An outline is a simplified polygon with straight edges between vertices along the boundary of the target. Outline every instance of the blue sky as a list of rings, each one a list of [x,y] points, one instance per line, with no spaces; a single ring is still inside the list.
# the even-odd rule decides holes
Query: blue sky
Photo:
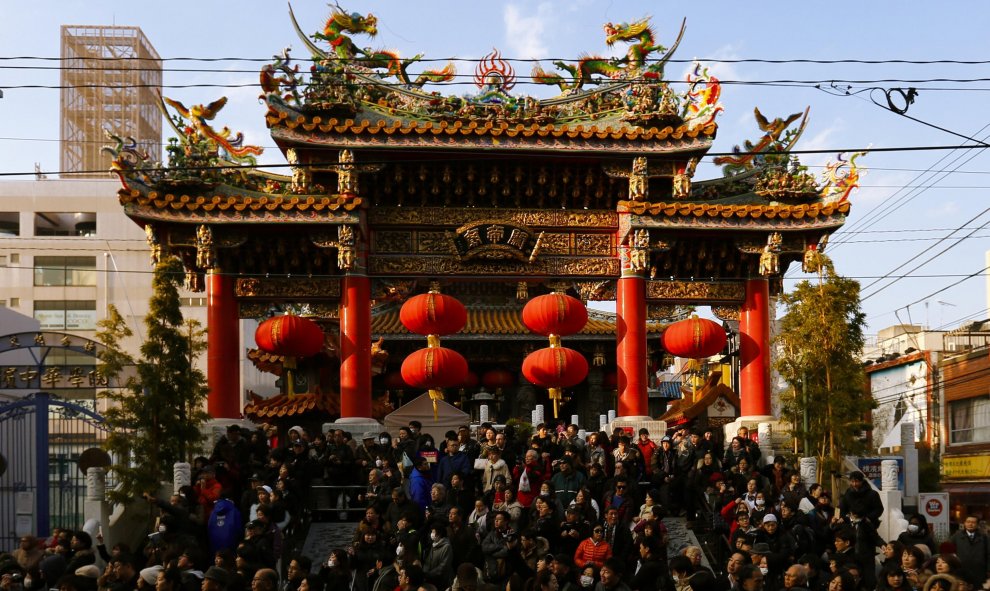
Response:
[[[374,13],[380,21],[377,39],[357,39],[359,45],[395,49],[405,56],[479,58],[497,47],[506,58],[574,58],[583,53],[606,54],[602,23],[629,21],[649,14],[661,41],[671,41],[684,17],[688,28],[676,58],[763,59],[990,60],[985,35],[987,5],[980,2],[931,3],[847,2],[817,3],[777,2],[642,2],[638,1],[438,2],[345,2],[347,10]],[[990,204],[990,157],[982,150],[873,153],[860,161],[869,171],[855,195],[846,231],[835,235],[830,251],[841,274],[861,279],[867,295],[887,282],[866,287],[886,273],[913,275],[863,300],[872,332],[897,322],[954,326],[961,319],[987,318],[987,282],[980,276],[927,298],[931,294],[986,266],[985,253],[990,247]],[[0,56],[58,56],[60,24],[116,24],[141,26],[162,57],[269,57],[289,45],[297,57],[305,57],[282,1],[199,2],[33,1],[0,0],[5,22],[0,41]],[[848,96],[812,88],[726,84],[721,98],[725,106],[714,151],[724,151],[759,134],[752,115],[754,106],[773,117],[811,108],[810,122],[799,149],[961,145],[967,141],[879,108],[869,98],[886,103],[881,89]],[[855,89],[917,86],[920,94],[907,115],[965,135],[990,136],[985,106],[990,98],[990,82],[881,82],[877,80],[990,79],[990,65],[824,64],[711,63],[711,73],[726,81],[807,80],[863,80]],[[2,60],[0,72],[0,172],[30,172],[38,161],[46,171],[58,168],[58,90],[10,88],[26,84],[58,85],[57,70],[16,69],[11,66],[53,66],[53,62]],[[227,95],[231,100],[220,116],[224,125],[245,131],[247,143],[273,146],[264,129],[257,87],[243,88],[165,89],[165,94],[190,105]],[[204,68],[215,72],[164,72],[164,84],[254,84],[261,62],[166,62],[166,68]],[[329,8],[322,2],[298,0],[293,7],[304,31],[320,30]],[[668,65],[667,79],[682,80],[688,64]],[[813,155],[802,158],[818,172],[828,157]],[[695,180],[722,174],[716,168],[701,166]],[[280,162],[278,151],[270,148],[263,161]],[[520,85],[515,94],[547,92]],[[801,275],[793,268],[784,285],[790,286]],[[516,63],[518,73],[528,74],[530,63]],[[460,74],[470,73],[471,65],[460,65]],[[917,266],[950,245],[949,251]]]

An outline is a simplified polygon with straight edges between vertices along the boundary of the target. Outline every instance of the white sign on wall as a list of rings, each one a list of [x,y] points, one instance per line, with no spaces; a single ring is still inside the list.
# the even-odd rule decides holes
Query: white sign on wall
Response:
[[[950,538],[949,500],[949,493],[943,492],[935,493],[919,493],[918,498],[918,509],[925,517],[932,528],[932,534],[936,542],[940,544]]]

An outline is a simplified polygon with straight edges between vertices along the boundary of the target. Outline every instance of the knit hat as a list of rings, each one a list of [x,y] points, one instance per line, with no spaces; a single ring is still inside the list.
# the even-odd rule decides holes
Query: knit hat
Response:
[[[763,518],[763,523],[777,523],[778,521],[775,515],[773,514],[766,514]]]
[[[91,578],[99,578],[100,574],[100,569],[94,564],[90,564],[78,568],[75,572],[76,575]]]
[[[140,578],[145,581],[144,582],[152,587],[156,585],[158,575],[164,568],[160,565],[154,565],[143,569],[139,573]]]

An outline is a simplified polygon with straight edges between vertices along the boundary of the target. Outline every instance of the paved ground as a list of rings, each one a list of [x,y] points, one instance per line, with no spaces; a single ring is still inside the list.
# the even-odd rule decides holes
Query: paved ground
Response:
[[[357,523],[313,523],[303,547],[303,554],[312,559],[315,572],[326,559],[333,548],[347,548],[350,544]],[[686,520],[681,517],[666,517],[664,522],[669,532],[668,556],[677,555],[683,547],[690,545],[700,546],[698,539],[693,532],[686,527]],[[710,567],[707,557],[703,557],[704,565]]]
[[[302,553],[313,561],[313,571],[316,572],[327,559],[331,550],[335,548],[346,548],[350,546],[357,523],[332,523],[312,523],[306,540],[303,546]]]

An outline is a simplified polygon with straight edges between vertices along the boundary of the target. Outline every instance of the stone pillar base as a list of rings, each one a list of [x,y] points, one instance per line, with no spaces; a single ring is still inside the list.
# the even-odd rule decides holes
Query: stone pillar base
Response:
[[[907,529],[908,522],[904,515],[902,508],[903,494],[898,490],[881,490],[879,494],[883,503],[884,511],[877,533],[885,540],[894,540]]]
[[[246,419],[217,418],[206,421],[201,428],[201,432],[205,435],[206,438],[203,444],[203,449],[207,451],[212,450],[221,437],[225,437],[227,427],[231,425],[237,425],[243,429],[251,430],[252,431],[258,429],[257,425]]]
[[[619,417],[606,425],[607,433],[610,435],[615,428],[632,428],[632,438],[634,444],[638,436],[639,429],[644,428],[648,429],[650,434],[650,438],[658,443],[662,437],[666,434],[667,425],[665,421],[660,421],[648,416],[627,416],[623,417]]]
[[[760,435],[761,424],[765,427],[769,427],[771,436],[769,441],[765,441],[766,437],[762,437],[758,443],[761,453],[759,464],[761,466],[771,463],[774,455],[786,449],[787,434],[790,427],[789,423],[784,422],[769,415],[762,415],[758,416],[743,416],[730,423],[724,425],[725,447],[729,447],[731,439],[737,436],[737,431],[742,427],[747,427],[751,435],[755,432]]]

